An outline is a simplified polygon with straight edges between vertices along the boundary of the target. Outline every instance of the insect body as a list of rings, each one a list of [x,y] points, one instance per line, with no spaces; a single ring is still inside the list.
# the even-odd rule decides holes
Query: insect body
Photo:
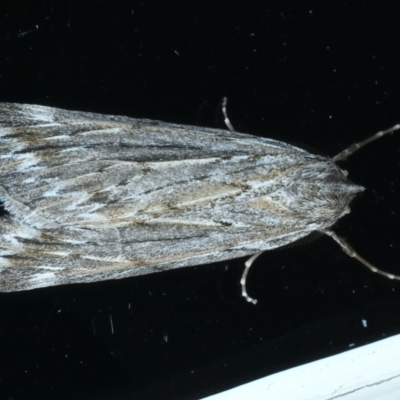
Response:
[[[350,182],[343,171],[336,164],[358,148],[351,148],[332,159],[316,155],[282,142],[229,131],[171,124],[157,121],[70,111],[34,105],[0,103],[0,199],[8,213],[0,218],[0,291],[24,290],[53,285],[114,279],[247,256],[286,245],[317,231],[330,235],[352,256],[374,269],[329,228],[349,211],[349,202],[363,188]],[[247,300],[256,302],[247,295],[244,282],[251,261],[246,268],[242,282],[242,291]],[[396,125],[384,134],[400,128]]]

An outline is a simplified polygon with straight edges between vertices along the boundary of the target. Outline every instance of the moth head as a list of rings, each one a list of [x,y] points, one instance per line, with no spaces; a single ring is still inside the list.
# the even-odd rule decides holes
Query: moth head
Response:
[[[349,204],[358,193],[362,192],[365,188],[355,184],[346,178],[347,174],[346,171],[342,171],[335,163],[326,162],[315,163],[304,168],[293,186],[291,190],[296,201],[293,202],[296,211],[302,213],[305,217],[314,222],[325,224],[333,223],[343,216],[350,212]]]

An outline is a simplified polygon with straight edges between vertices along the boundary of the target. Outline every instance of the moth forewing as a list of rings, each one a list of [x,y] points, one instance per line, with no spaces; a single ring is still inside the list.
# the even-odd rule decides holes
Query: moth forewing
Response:
[[[180,125],[148,120],[72,111],[33,105],[0,103],[0,198],[9,214],[0,219],[0,291],[25,290],[54,285],[115,279],[258,254],[263,251],[287,245],[317,231],[329,234],[351,255],[369,267],[345,242],[330,230],[331,225],[348,212],[349,201],[363,188],[348,181],[345,173],[331,160],[279,141],[223,130]],[[242,293],[247,300],[255,302],[246,292],[245,279],[254,256],[247,262],[242,281]],[[226,116],[226,101],[223,108],[228,127],[233,129]]]

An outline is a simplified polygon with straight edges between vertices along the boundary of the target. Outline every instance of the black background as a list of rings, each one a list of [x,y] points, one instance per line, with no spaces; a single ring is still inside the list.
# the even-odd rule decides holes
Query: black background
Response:
[[[63,108],[162,120],[168,122],[224,128],[220,107],[221,97],[229,96],[229,116],[236,130],[308,146],[332,157],[351,143],[400,122],[400,51],[398,46],[400,7],[399,1],[375,2],[301,1],[284,2],[248,1],[60,1],[10,2],[0,5],[0,101],[41,104]],[[117,281],[46,288],[32,291],[0,294],[0,399],[195,399],[295,366],[400,333],[400,283],[378,276],[345,255],[333,240],[324,237],[307,246],[265,253],[249,271],[248,292],[260,301],[256,306],[246,303],[240,295],[239,282],[245,259],[177,270]],[[335,230],[349,241],[364,257],[381,268],[399,274],[400,137],[398,133],[366,147],[343,165],[352,181],[369,188],[352,203],[352,213],[338,223]]]

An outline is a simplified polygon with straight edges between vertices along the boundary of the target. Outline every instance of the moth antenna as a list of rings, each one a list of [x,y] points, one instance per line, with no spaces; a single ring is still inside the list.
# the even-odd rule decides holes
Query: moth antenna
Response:
[[[371,271],[381,275],[387,278],[396,280],[400,280],[400,276],[395,275],[384,271],[377,268],[362,257],[345,241],[342,237],[338,236],[335,232],[328,230],[324,231],[321,231],[334,239],[342,248],[346,254],[362,263],[365,266],[371,270]]]
[[[257,300],[252,298],[247,294],[246,285],[246,281],[248,272],[250,268],[254,262],[260,255],[264,253],[264,251],[263,251],[256,253],[248,259],[245,263],[245,269],[241,278],[240,283],[242,287],[242,296],[249,302],[254,303],[252,304],[257,304]]]
[[[338,154],[334,157],[332,159],[334,162],[346,160],[348,157],[361,148],[370,143],[382,137],[387,134],[392,133],[397,130],[400,129],[400,124],[398,124],[388,129],[387,130],[381,131],[370,137],[360,142],[353,144]]]
[[[232,125],[227,115],[227,101],[228,101],[227,97],[223,97],[222,104],[222,110],[224,117],[224,121],[230,131],[235,132],[235,130]]]

